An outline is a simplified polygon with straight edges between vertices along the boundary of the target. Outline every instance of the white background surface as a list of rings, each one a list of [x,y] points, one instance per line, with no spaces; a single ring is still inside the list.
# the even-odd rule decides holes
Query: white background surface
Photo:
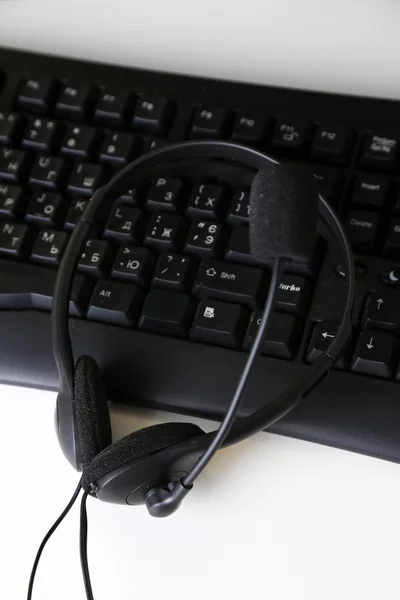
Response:
[[[399,598],[398,574],[400,466],[273,435],[261,434],[243,445],[220,454],[176,515],[164,521],[152,520],[143,509],[116,507],[89,500],[89,557],[96,600],[161,597],[165,600],[259,598],[275,600],[394,600]],[[167,70],[292,86],[392,97],[400,97],[399,6],[397,0],[338,0],[334,2],[302,0],[228,2],[221,0],[194,2],[181,1],[19,0],[0,1],[0,41],[3,45]],[[0,445],[2,472],[0,512],[0,597],[9,600],[24,599],[31,562],[41,537],[72,495],[78,477],[61,456],[53,429],[55,394],[0,386]],[[39,570],[34,600],[79,600],[84,598],[78,555],[78,514],[76,508],[50,543]],[[172,419],[169,415],[113,409],[113,422],[115,437],[156,421]],[[213,424],[201,423],[209,430]]]

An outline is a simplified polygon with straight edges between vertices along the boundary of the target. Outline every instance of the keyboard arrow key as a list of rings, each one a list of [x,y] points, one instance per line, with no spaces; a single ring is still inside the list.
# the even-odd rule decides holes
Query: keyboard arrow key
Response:
[[[388,333],[377,333],[368,331],[364,331],[359,338],[353,358],[352,367],[352,371],[360,373],[385,378],[391,378],[394,373],[398,348],[398,342],[395,336]]]

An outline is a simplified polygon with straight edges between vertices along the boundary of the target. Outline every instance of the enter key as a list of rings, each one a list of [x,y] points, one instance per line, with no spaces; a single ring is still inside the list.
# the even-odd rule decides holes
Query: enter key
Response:
[[[226,263],[214,260],[208,260],[201,263],[194,285],[194,292],[198,298],[214,298],[236,303],[252,308],[258,307],[266,292],[266,278],[262,269]]]

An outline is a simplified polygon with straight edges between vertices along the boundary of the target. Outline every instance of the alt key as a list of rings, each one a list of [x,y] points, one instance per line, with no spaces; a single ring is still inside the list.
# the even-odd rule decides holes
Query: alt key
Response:
[[[97,320],[125,326],[131,325],[136,321],[143,298],[143,292],[134,285],[107,281],[99,281],[96,286],[91,299],[87,315],[89,319]]]

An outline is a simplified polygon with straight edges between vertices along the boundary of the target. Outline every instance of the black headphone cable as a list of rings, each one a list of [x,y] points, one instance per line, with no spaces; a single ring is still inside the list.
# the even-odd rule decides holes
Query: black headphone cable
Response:
[[[83,495],[81,500],[80,515],[80,557],[82,573],[84,582],[87,600],[94,600],[91,584],[88,562],[87,552],[88,530],[88,525],[86,505],[87,498],[91,490],[86,490]]]
[[[34,582],[37,569],[42,553],[46,544],[52,535],[67,515],[71,509],[75,502],[78,497],[82,487],[81,484],[81,479],[78,485],[74,492],[74,493],[69,502],[63,511],[48,531],[44,537],[40,545],[35,558],[31,572],[29,582],[27,596],[27,600],[31,600]]]

